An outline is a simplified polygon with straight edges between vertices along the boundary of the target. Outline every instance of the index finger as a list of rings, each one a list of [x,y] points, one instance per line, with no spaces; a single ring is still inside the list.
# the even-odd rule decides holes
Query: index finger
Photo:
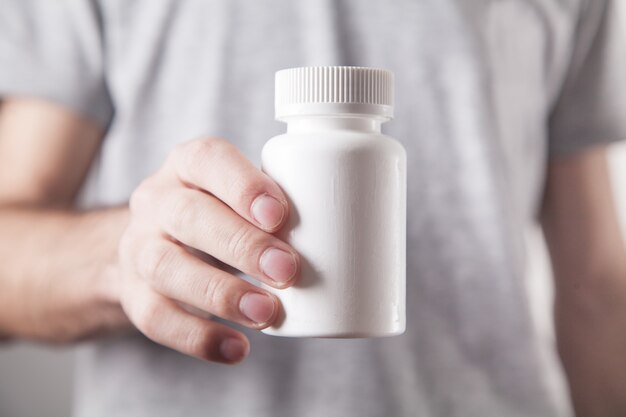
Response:
[[[288,202],[280,187],[242,155],[234,145],[225,140],[216,138],[210,138],[190,142],[180,145],[172,154],[171,162],[177,176],[184,184],[198,188],[210,193],[222,201],[242,217],[264,230],[270,232],[278,230],[288,216]]]

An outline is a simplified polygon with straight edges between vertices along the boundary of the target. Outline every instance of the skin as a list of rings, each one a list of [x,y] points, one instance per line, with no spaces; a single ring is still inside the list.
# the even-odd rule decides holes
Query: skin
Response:
[[[556,159],[550,163],[542,216],[542,222],[554,270],[556,295],[555,314],[558,349],[564,365],[577,415],[587,417],[600,417],[623,416],[626,409],[626,310],[626,252],[611,190],[605,149],[601,147],[583,153]]]
[[[275,288],[286,288],[295,281],[299,267],[299,258],[293,249],[273,235],[283,224],[288,214],[286,199],[279,187],[248,161],[229,142],[214,138],[201,139],[177,146],[157,172],[142,182],[131,196],[129,206],[85,212],[74,208],[74,201],[103,135],[102,130],[93,122],[53,104],[31,99],[12,99],[4,102],[0,111],[0,230],[4,230],[0,237],[0,333],[6,337],[56,342],[68,342],[102,333],[128,331],[134,327],[154,341],[186,354],[210,361],[236,363],[248,356],[249,342],[241,332],[206,318],[199,310],[254,329],[262,329],[272,324],[280,308],[278,299],[268,292],[241,279],[232,273],[235,268]]]
[[[98,149],[101,133],[92,122],[82,119],[59,107],[33,100],[15,100],[2,103],[0,110],[0,231],[0,337],[24,338],[57,343],[72,341],[107,332],[124,330],[129,327],[128,321],[119,304],[113,279],[117,244],[128,220],[127,209],[111,209],[98,212],[82,213],[73,209],[72,204],[93,156]]]
[[[104,133],[94,123],[56,105],[31,99],[10,99],[0,107],[0,269],[0,336],[52,342],[70,342],[95,335],[138,329],[150,339],[191,356],[217,362],[238,363],[249,354],[249,341],[239,332],[189,312],[181,303],[254,329],[266,328],[275,318],[280,304],[275,297],[233,275],[232,266],[271,286],[284,289],[296,280],[300,261],[292,248],[272,235],[282,226],[289,209],[281,190],[228,143],[215,137],[189,142],[174,149],[159,171],[145,180],[132,195],[129,206],[84,212],[76,209],[73,203]],[[618,416],[626,407],[626,336],[626,251],[621,237],[609,182],[605,150],[601,148],[550,160],[541,218],[555,271],[557,339],[577,413],[582,416]],[[271,246],[286,252],[289,256],[263,257]]]

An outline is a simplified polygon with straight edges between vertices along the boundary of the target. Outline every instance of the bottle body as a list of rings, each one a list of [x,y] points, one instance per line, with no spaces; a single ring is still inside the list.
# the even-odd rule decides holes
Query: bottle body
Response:
[[[277,324],[263,331],[267,334],[296,337],[374,337],[400,334],[405,330],[406,230],[406,156],[403,147],[396,141],[380,133],[380,123],[368,119],[330,117],[302,120],[297,128],[290,127],[288,133],[272,138],[263,149],[262,168],[283,190],[289,199],[290,211],[288,221],[279,236],[300,253],[302,263],[299,278],[293,287],[283,290],[268,289],[280,298],[283,310]]]

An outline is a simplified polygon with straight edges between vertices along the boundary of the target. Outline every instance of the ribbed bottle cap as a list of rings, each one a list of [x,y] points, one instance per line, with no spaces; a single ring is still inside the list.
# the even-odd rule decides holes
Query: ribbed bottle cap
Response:
[[[307,115],[342,114],[355,114],[372,115],[384,119],[389,119],[393,117],[393,97],[394,89],[392,72],[387,70],[362,67],[336,66],[327,67],[306,67],[286,69],[278,71],[275,78],[275,111],[276,119],[281,120],[294,116]]]

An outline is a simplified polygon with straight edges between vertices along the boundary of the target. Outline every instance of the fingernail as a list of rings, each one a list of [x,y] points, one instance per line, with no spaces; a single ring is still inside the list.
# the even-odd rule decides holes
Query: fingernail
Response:
[[[242,340],[235,338],[228,338],[221,342],[220,348],[220,352],[223,358],[230,362],[237,362],[243,359],[247,354],[247,346]]]
[[[275,248],[268,248],[263,254],[260,259],[260,266],[263,273],[275,281],[281,283],[286,283],[292,279],[296,272],[296,264],[295,257],[291,254],[285,251]]]
[[[266,229],[273,229],[281,223],[285,214],[285,207],[276,199],[267,194],[263,194],[254,200],[251,207],[251,212],[254,219]]]
[[[243,296],[240,302],[240,310],[247,318],[258,324],[264,324],[270,321],[274,315],[275,305],[274,301],[267,295],[254,292],[249,292]]]

